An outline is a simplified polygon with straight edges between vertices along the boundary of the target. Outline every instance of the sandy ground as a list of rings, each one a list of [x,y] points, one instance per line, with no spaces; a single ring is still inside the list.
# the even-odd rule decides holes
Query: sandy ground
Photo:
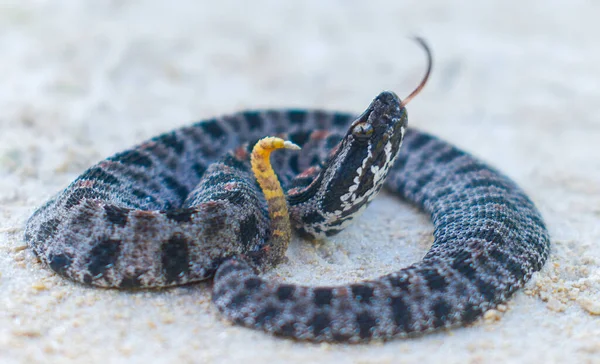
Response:
[[[600,109],[598,83],[600,76],[600,4],[592,1],[351,1],[255,1],[251,2],[147,1],[60,1],[8,0],[0,8],[0,362],[78,362],[319,363],[342,362],[371,363],[600,362]],[[405,37],[416,33],[427,38],[435,51],[435,74],[424,92],[409,107],[411,125],[433,132],[492,163],[517,181],[527,191],[543,213],[552,235],[553,255],[544,269],[502,309],[469,327],[413,339],[354,346],[298,343],[230,325],[220,319],[210,304],[209,284],[152,292],[122,292],[89,288],[65,281],[38,264],[22,240],[22,226],[33,210],[94,162],[156,134],[204,117],[246,108],[294,106],[326,108],[360,112],[381,89],[393,89],[402,96],[411,91],[425,68],[422,51]],[[419,259],[430,246],[432,226],[425,216],[388,195],[377,199],[353,228],[318,246],[296,239],[288,254],[290,261],[268,275],[274,279],[311,284],[349,282],[378,276]]]

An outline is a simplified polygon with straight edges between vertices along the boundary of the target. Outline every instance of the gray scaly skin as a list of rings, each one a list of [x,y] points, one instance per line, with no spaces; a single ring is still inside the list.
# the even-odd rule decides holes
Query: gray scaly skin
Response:
[[[238,324],[297,339],[321,342],[360,342],[418,335],[438,329],[465,325],[473,322],[488,310],[505,301],[540,269],[547,259],[550,249],[548,233],[534,205],[512,181],[468,154],[430,135],[408,129],[402,152],[390,173],[385,186],[388,190],[417,205],[431,215],[434,226],[434,244],[420,262],[374,280],[338,287],[308,287],[267,281],[257,276],[243,260],[233,259],[222,264],[214,279],[213,300],[224,316]]]
[[[103,287],[130,288],[163,287],[200,281],[214,276],[213,302],[224,316],[238,324],[297,339],[315,341],[360,342],[419,334],[441,328],[468,324],[507,299],[544,265],[550,250],[547,230],[535,206],[512,181],[468,154],[432,136],[407,127],[406,105],[392,92],[382,92],[361,116],[313,110],[269,110],[244,112],[205,121],[160,136],[96,164],[32,215],[26,226],[25,239],[42,262],[61,275],[78,282]],[[272,162],[286,192],[293,227],[303,236],[321,238],[338,233],[362,212],[382,187],[430,213],[435,228],[433,245],[422,261],[375,280],[338,287],[307,287],[262,280],[258,275],[282,261],[284,251],[273,245],[265,200],[252,175],[248,161],[251,144],[265,135],[279,135],[303,147],[302,152],[278,151]]]
[[[73,280],[97,286],[126,288],[145,287],[161,287],[191,283],[212,277],[223,260],[233,256],[243,256],[253,268],[264,272],[280,262],[285,252],[272,244],[266,202],[251,172],[248,153],[252,143],[239,147],[262,136],[292,130],[286,138],[306,147],[300,152],[279,151],[274,165],[289,188],[290,214],[305,235],[319,237],[335,234],[363,209],[381,187],[400,146],[407,118],[396,95],[385,91],[375,99],[367,111],[357,119],[350,115],[312,111],[274,111],[246,112],[204,122],[153,138],[137,147],[108,158],[87,170],[68,187],[35,212],[26,224],[25,239],[39,258],[53,270]],[[352,190],[352,204],[331,196],[330,189],[345,183],[346,170],[355,170],[363,165],[366,169],[362,178],[369,187]],[[386,142],[371,148],[370,139],[361,136],[362,131]],[[354,125],[347,133],[339,134],[355,118]],[[378,164],[386,166],[385,171],[372,172]],[[303,174],[295,171],[301,166],[309,166]],[[316,133],[305,130],[329,130]]]

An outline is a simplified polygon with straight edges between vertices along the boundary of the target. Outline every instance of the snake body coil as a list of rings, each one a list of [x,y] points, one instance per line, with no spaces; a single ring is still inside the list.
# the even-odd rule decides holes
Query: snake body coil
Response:
[[[284,336],[313,341],[358,342],[417,334],[441,328],[468,324],[509,297],[543,266],[549,254],[549,235],[534,204],[511,180],[463,151],[428,134],[407,127],[406,106],[392,92],[382,92],[361,116],[315,110],[268,110],[243,112],[208,120],[161,135],[107,159],[88,169],[64,190],[36,211],[26,224],[25,239],[42,262],[56,272],[75,281],[97,286],[123,288],[172,286],[203,280],[214,276],[213,301],[223,315],[236,323]],[[277,135],[303,147],[301,151],[282,150],[273,156],[273,166],[285,190],[293,229],[305,237],[322,238],[339,233],[365,208],[382,187],[420,207],[433,218],[435,241],[422,261],[375,280],[335,287],[307,287],[267,281],[257,275],[281,262],[286,248],[273,237],[278,222],[269,217],[266,200],[253,175],[249,160],[252,145],[265,135]]]

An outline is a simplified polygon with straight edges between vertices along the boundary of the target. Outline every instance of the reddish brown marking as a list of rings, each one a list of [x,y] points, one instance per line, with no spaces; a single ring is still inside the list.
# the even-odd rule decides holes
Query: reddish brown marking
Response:
[[[237,189],[236,188],[238,184],[235,182],[227,182],[223,187],[223,189],[227,191],[231,191],[235,189]]]
[[[106,170],[109,171],[113,170],[114,166],[119,166],[121,163],[117,161],[105,160],[101,162],[100,161],[99,165],[101,168]]]
[[[336,287],[335,290],[335,296],[338,297],[344,297],[349,295],[349,293],[346,287],[344,286],[340,286],[342,287]]]
[[[327,137],[332,133],[326,130],[319,130],[314,132],[311,135],[311,139],[318,140],[322,140],[327,138]]]
[[[303,172],[296,177],[310,177],[318,173],[318,168],[314,166],[307,169]]]
[[[239,147],[235,149],[234,154],[235,158],[241,161],[247,160],[248,158],[248,152],[245,148],[241,147]]]
[[[154,148],[155,147],[157,143],[154,141],[148,141],[140,145],[140,149],[145,149],[145,150]]]
[[[139,219],[151,219],[153,218],[158,214],[154,211],[136,210],[132,210],[132,216]]]
[[[77,184],[78,187],[85,187],[90,188],[94,187],[95,183],[93,180],[80,180]]]
[[[302,189],[298,187],[294,187],[296,188],[293,188],[289,190],[288,191],[288,195],[293,195],[299,193]]]
[[[336,154],[340,146],[339,142],[336,146],[331,149],[328,155],[330,157],[331,157]]]

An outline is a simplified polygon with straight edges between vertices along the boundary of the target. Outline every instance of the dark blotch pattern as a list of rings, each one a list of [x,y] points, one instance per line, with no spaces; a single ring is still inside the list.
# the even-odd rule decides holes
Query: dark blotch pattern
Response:
[[[56,255],[50,255],[48,263],[51,269],[60,274],[65,274],[66,270],[69,268],[72,263],[72,258],[65,254],[58,254]]]
[[[303,220],[304,224],[308,224],[309,225],[318,223],[322,223],[325,219],[320,213],[315,211],[309,214],[307,214],[303,216]]]
[[[163,135],[155,140],[158,142],[171,149],[178,155],[182,155],[185,147],[184,142],[178,138],[176,133],[172,132]]]
[[[503,190],[508,190],[511,188],[503,181],[497,181],[488,179],[485,179],[481,180],[476,180],[466,185],[465,188],[472,189],[474,189],[480,187],[488,187],[486,188],[493,187]]]
[[[93,167],[84,173],[79,179],[84,180],[89,180],[98,181],[104,184],[109,185],[117,185],[121,183],[118,178],[108,172],[104,169],[100,167]]]
[[[356,285],[351,285],[351,290],[354,297],[358,302],[370,302],[372,297],[374,296],[374,289],[371,287],[364,285],[358,284],[354,284]]]
[[[362,312],[357,315],[357,323],[359,330],[359,335],[361,339],[365,339],[371,337],[371,331],[377,324],[376,318],[367,312]]]
[[[113,205],[105,205],[104,208],[107,220],[112,224],[122,227],[126,225],[128,221],[128,217],[129,209],[120,207]]]
[[[165,215],[169,219],[176,222],[181,223],[188,223],[192,221],[192,217],[195,212],[197,211],[196,208],[181,208],[179,209],[174,209],[166,211]]]
[[[148,168],[152,167],[153,163],[151,159],[137,150],[129,150],[118,154],[108,159],[113,161],[117,161],[123,164],[130,165],[138,166]]]
[[[257,112],[245,112],[243,114],[247,122],[248,128],[252,131],[262,128],[263,122],[261,117],[259,113]]]
[[[289,165],[290,169],[293,174],[297,174],[300,172],[299,167],[299,162],[298,155],[296,154],[294,155],[292,155],[289,159]],[[299,145],[298,143],[295,144]]]
[[[418,192],[423,190],[426,186],[432,182],[436,175],[435,171],[422,175],[415,181],[415,187],[412,191],[412,193],[418,193]]]
[[[231,155],[227,155],[223,160],[223,164],[244,172],[249,172],[250,170],[250,165],[247,161],[241,160]]]
[[[224,131],[222,127],[221,127],[216,119],[212,119],[204,122],[199,123],[199,126],[210,136],[215,139],[219,139],[226,135],[225,129]]]
[[[341,140],[340,136],[336,135],[331,135],[327,137],[326,142],[326,147],[329,149],[331,149],[338,145],[338,144]],[[381,158],[382,162],[384,161],[384,158]]]
[[[206,166],[200,163],[197,162],[192,165],[192,168],[197,177],[200,178],[203,176],[207,168],[206,167]]]
[[[41,224],[36,238],[37,242],[44,242],[48,240],[51,240],[58,231],[59,226],[61,221],[57,218],[53,218],[46,221]]]
[[[318,306],[330,305],[333,297],[333,293],[331,289],[332,288],[317,288],[314,292],[314,303]]]
[[[267,306],[266,308],[259,313],[257,315],[255,319],[257,324],[259,325],[263,325],[267,322],[273,320],[280,312],[276,307],[272,306]]]
[[[410,314],[409,308],[401,297],[391,297],[390,304],[392,312],[392,316],[394,321],[400,332],[408,332],[412,331],[410,327],[410,323],[412,322],[411,312]]]
[[[389,276],[388,279],[392,287],[393,287],[406,292],[409,290],[410,286],[409,280],[403,277]]]
[[[166,281],[170,283],[178,281],[189,272],[189,257],[188,242],[179,234],[174,234],[167,242],[162,245],[161,261],[165,275]]]
[[[348,116],[350,115],[339,114],[335,114],[333,117],[333,125],[340,126],[344,127],[349,125],[351,121],[352,117]]]
[[[243,306],[249,299],[251,297],[247,294],[243,293],[242,294],[238,294],[233,297],[231,301],[230,306],[232,309]]]
[[[278,287],[277,292],[276,292],[278,300],[283,301],[291,299],[295,290],[295,287],[291,285],[283,285]]]
[[[98,242],[90,252],[89,255],[89,259],[87,265],[88,270],[93,278],[99,278],[105,273],[107,269],[113,267],[117,260],[121,249],[121,240],[105,239]]]
[[[483,296],[486,301],[491,302],[495,302],[496,296],[496,288],[493,284],[492,282],[488,281],[478,278],[475,283],[479,291]]]
[[[283,325],[282,325],[280,329],[279,330],[279,334],[283,336],[292,337],[295,335],[296,331],[295,327],[293,323],[287,323]]]
[[[440,300],[434,304],[432,308],[434,315],[434,320],[433,325],[437,328],[444,326],[445,321],[446,322],[451,310],[451,306],[447,302]]]
[[[307,116],[307,112],[304,110],[290,110],[288,113],[288,118],[292,124],[302,124]]]
[[[312,327],[313,334],[314,336],[318,336],[322,334],[324,330],[328,328],[331,324],[331,321],[328,315],[324,313],[316,313],[312,318],[309,323],[309,326]]]
[[[444,153],[436,158],[436,162],[439,163],[445,164],[449,163],[458,158],[464,155],[464,153],[456,149],[452,148],[448,152]]]
[[[430,290],[435,291],[443,291],[448,285],[448,283],[442,275],[434,269],[425,269],[420,272],[425,279]]]
[[[463,323],[468,324],[473,322],[483,313],[481,309],[481,308],[473,306],[472,304],[468,304],[465,308],[464,306],[462,313],[461,311],[461,319]]]
[[[289,140],[290,140],[294,143],[300,146],[303,146],[306,142],[310,140],[310,137],[312,133],[312,131],[304,131],[295,133],[289,135]]]
[[[485,167],[479,164],[475,163],[472,163],[465,166],[461,167],[457,169],[456,170],[454,174],[459,175],[466,174],[474,172],[479,172],[485,169]]]
[[[247,217],[247,218],[240,222],[239,241],[245,246],[249,245],[258,237],[260,232],[258,228],[258,221],[255,215],[251,215]]]
[[[454,262],[452,263],[452,267],[458,272],[468,279],[473,281],[477,276],[477,272],[469,258],[468,259],[462,255],[454,258]]]
[[[174,177],[168,176],[164,176],[163,179],[164,182],[166,187],[173,191],[181,201],[185,200],[189,192],[187,188],[178,182]]]
[[[262,283],[262,281],[258,278],[250,278],[245,281],[244,284],[245,289],[249,291],[254,291],[261,287]]]
[[[127,276],[125,277],[124,277],[119,285],[119,287],[126,289],[141,287],[142,283],[139,277],[140,276]]]

